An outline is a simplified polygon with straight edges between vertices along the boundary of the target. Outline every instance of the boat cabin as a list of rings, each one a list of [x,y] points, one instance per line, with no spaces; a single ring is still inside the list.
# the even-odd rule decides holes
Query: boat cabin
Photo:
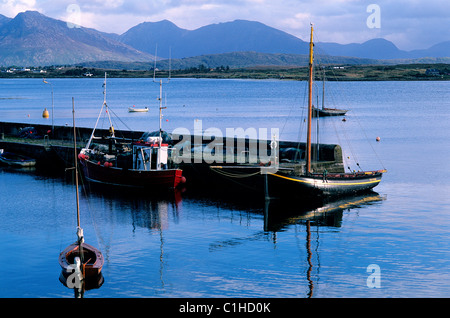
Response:
[[[167,169],[168,159],[169,152],[168,154],[169,144],[163,144],[159,137],[149,137],[146,142],[142,143],[143,142],[134,143],[132,148],[133,158],[133,169],[138,170],[156,170]]]

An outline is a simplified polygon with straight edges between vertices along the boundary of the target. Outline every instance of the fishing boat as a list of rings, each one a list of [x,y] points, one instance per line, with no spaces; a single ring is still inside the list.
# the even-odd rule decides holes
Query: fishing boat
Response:
[[[305,166],[297,173],[293,170],[285,170],[281,169],[274,174],[270,174],[269,183],[269,190],[279,190],[291,193],[309,196],[336,196],[349,195],[370,190],[379,184],[383,174],[387,170],[367,171],[361,171],[345,173],[329,173],[325,170],[321,171],[317,169],[317,171],[313,171],[311,163],[312,152],[311,139],[311,126],[313,109],[312,104],[313,72],[314,55],[313,54],[313,25],[311,25],[309,72],[308,126],[307,130],[306,162]]]
[[[32,167],[36,165],[36,160],[30,157],[10,152],[6,152],[2,149],[0,149],[0,163],[10,166],[15,167],[21,167],[23,168],[28,167]]]
[[[71,244],[60,253],[59,258],[59,263],[62,269],[60,279],[67,287],[82,288],[75,283],[68,283],[73,277],[70,276],[74,273],[76,275],[78,282],[90,284],[92,282],[97,283],[103,279],[101,272],[104,262],[103,254],[96,248],[84,242],[84,235],[80,223],[79,193],[78,188],[78,166],[75,127],[75,122],[74,105],[73,108],[74,143],[75,178],[77,221],[77,241]]]
[[[175,188],[185,181],[181,169],[176,168],[170,160],[170,155],[171,149],[168,143],[164,143],[162,135],[162,110],[166,107],[162,107],[162,80],[160,83],[159,126],[159,135],[135,141],[126,140],[116,137],[114,128],[111,120],[109,108],[106,102],[106,75],[105,73],[104,92],[104,101],[96,124],[89,140],[85,147],[81,151],[79,155],[80,163],[85,177],[88,181],[108,185],[141,188],[149,188],[158,189]],[[95,137],[95,132],[100,118],[104,110],[108,117],[110,125],[110,135],[106,139],[101,137]],[[101,139],[106,141],[106,145],[96,142]]]
[[[133,107],[129,107],[128,110],[130,112],[148,112],[149,110],[149,108],[147,107],[142,108],[138,108],[134,106]]]

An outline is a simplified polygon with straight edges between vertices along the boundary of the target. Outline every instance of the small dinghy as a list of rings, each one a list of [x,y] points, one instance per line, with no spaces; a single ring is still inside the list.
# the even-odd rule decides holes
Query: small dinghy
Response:
[[[76,144],[75,122],[74,105],[73,107],[74,147],[75,179],[76,199],[77,221],[77,241],[65,248],[59,255],[59,263],[62,269],[62,272],[60,276],[60,281],[69,288],[82,289],[86,289],[86,286],[95,285],[102,285],[98,282],[103,282],[101,272],[104,262],[103,254],[96,248],[84,242],[84,235],[80,223],[79,193],[78,186],[78,172]],[[72,282],[74,278],[76,282]],[[80,286],[81,283],[85,286]]]
[[[9,166],[20,167],[32,167],[36,165],[36,160],[32,158],[22,155],[9,152],[4,152],[3,149],[0,149],[0,162]]]
[[[129,107],[128,110],[130,112],[147,112],[149,111],[148,107],[142,108],[136,108],[134,105],[133,107]]]

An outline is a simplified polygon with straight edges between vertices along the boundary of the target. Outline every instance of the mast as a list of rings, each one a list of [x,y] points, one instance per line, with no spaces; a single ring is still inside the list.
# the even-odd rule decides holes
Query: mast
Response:
[[[77,228],[81,230],[80,222],[80,218],[79,199],[78,178],[77,156],[77,150],[76,135],[75,120],[74,99],[73,97],[72,100],[72,104],[73,122],[73,126],[74,146],[74,153],[75,173],[76,194],[77,219]]]
[[[309,87],[308,110],[308,123],[307,140],[307,144],[306,169],[306,173],[309,174],[311,173],[311,132],[312,110],[312,98],[313,76],[313,45],[314,47],[313,40],[313,26],[311,22],[310,50],[309,69]]]
[[[159,82],[160,87],[160,91],[159,98],[157,98],[159,101],[159,147],[157,155],[157,170],[161,170],[161,159],[162,137],[162,119],[163,117],[162,110],[168,108],[162,106],[162,89],[163,79],[160,79]],[[171,78],[171,50],[169,50],[169,77],[168,75],[167,83],[169,83]],[[157,51],[157,47],[156,45],[155,54],[154,75],[153,82],[156,82],[156,63]]]
[[[75,178],[76,196],[77,219],[77,234],[78,240],[77,242],[79,246],[79,257],[82,265],[84,261],[83,256],[83,252],[82,243],[84,243],[84,238],[83,229],[81,228],[80,217],[79,200],[78,177],[78,166],[77,161],[78,163],[77,154],[76,131],[75,120],[74,99],[72,96],[72,102],[73,124],[74,147]]]
[[[324,109],[325,103],[325,69],[323,66],[323,80],[322,95],[322,109]]]

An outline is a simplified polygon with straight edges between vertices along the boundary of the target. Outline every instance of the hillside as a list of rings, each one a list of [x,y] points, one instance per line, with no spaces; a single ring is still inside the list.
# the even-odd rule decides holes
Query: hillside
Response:
[[[294,36],[256,21],[237,20],[229,22],[208,25],[194,30],[181,29],[168,20],[141,23],[130,29],[122,35],[106,33],[83,27],[69,27],[66,22],[50,18],[34,11],[20,12],[14,19],[0,15],[0,66],[29,66],[68,65],[102,61],[118,67],[122,64],[134,63],[148,69],[152,67],[145,65],[154,63],[156,47],[159,61],[158,68],[168,68],[168,61],[161,60],[171,56],[173,69],[186,69],[201,65],[212,68],[226,66],[234,68],[260,66],[300,66],[305,64],[305,56],[308,52],[308,43]],[[446,63],[450,54],[450,41],[439,43],[425,50],[416,50],[408,52],[400,50],[391,42],[384,39],[374,39],[361,43],[341,44],[320,42],[315,44],[315,57],[323,57],[322,64],[350,64],[354,65],[367,64],[421,63]]]
[[[261,23],[252,21],[238,20],[231,22],[208,25],[192,31],[179,28],[168,20],[158,22],[152,23],[143,23],[132,28],[119,37],[119,40],[126,44],[148,53],[154,53],[157,45],[158,49],[158,56],[168,58],[170,51],[173,58],[183,58],[202,55],[206,55],[235,52],[243,52],[252,51],[262,53],[274,53],[307,54],[309,45],[300,39],[281,31],[267,26]]]
[[[141,52],[122,43],[115,41],[95,30],[86,28],[69,28],[65,22],[49,18],[35,11],[20,13],[13,19],[0,19],[0,65],[7,66],[11,65],[28,66],[32,65],[36,66],[62,64],[73,64],[85,61],[107,60],[126,61],[140,61],[153,59],[152,55]]]

